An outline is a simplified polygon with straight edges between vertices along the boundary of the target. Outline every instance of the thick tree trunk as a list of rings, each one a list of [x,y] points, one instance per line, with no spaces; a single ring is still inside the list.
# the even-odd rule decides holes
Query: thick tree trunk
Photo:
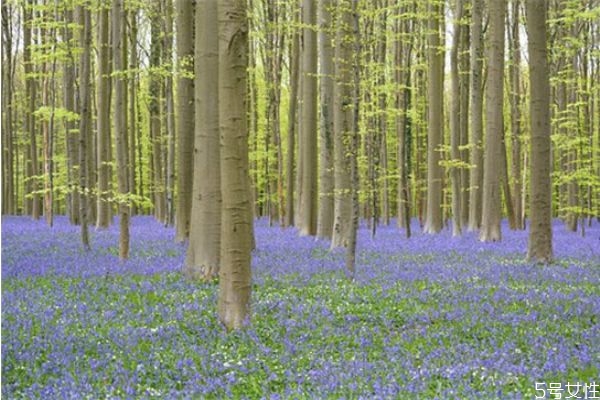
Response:
[[[486,87],[486,140],[485,144],[482,224],[479,239],[484,242],[501,240],[501,181],[502,145],[503,123],[504,34],[504,28],[506,4],[505,0],[489,0],[489,15],[490,23],[489,27],[488,76]]]
[[[302,87],[301,126],[300,132],[302,137],[300,144],[299,151],[302,162],[302,174],[300,198],[300,219],[298,223],[301,235],[315,235],[317,226],[317,196],[318,192],[317,181],[317,73],[317,36],[313,27],[316,23],[316,3],[311,0],[304,0],[302,7],[303,34],[301,58]]]
[[[332,5],[332,0],[325,0],[318,3],[319,27],[319,32],[320,78],[320,151],[319,178],[319,201],[318,216],[317,237],[331,239],[333,228],[333,197],[334,187],[333,166],[333,72],[333,52],[331,34],[333,32],[331,11]]]
[[[248,63],[248,30],[245,0],[222,0],[218,4],[219,40],[219,79],[219,115],[222,155],[221,189],[223,194],[222,221],[221,265],[219,275],[219,289],[218,308],[219,318],[228,330],[241,328],[249,320],[249,306],[251,290],[251,250],[252,234],[251,211],[247,157],[246,80],[246,71]]]
[[[471,108],[471,160],[472,168],[470,169],[469,214],[469,231],[477,230],[481,227],[482,209],[483,177],[483,100],[483,86],[482,79],[483,57],[483,4],[484,0],[473,0],[472,9],[472,18],[471,57],[470,61],[471,69],[471,86],[470,90]]]
[[[428,36],[428,90],[427,94],[429,106],[428,119],[427,174],[427,207],[424,233],[438,233],[442,228],[442,187],[443,171],[440,165],[440,149],[443,139],[443,52],[440,48],[440,21],[444,16],[442,7],[438,3],[430,5],[429,11]]]
[[[176,231],[175,242],[182,242],[189,237],[192,202],[192,194],[194,170],[194,101],[194,82],[192,76],[194,69],[194,7],[192,2],[188,0],[176,0],[177,52],[178,73],[177,78],[177,110],[176,133],[178,145],[177,170],[177,196],[176,219],[175,225]]]
[[[531,221],[528,248],[528,259],[533,261],[547,263],[551,262],[553,257],[552,244],[551,213],[552,208],[550,159],[551,155],[550,126],[550,88],[547,52],[546,16],[547,12],[545,0],[526,0],[526,11],[528,34],[529,67],[530,85],[531,144],[530,148],[531,158],[531,180],[530,199]]]
[[[221,163],[224,159],[220,156],[221,150],[219,142],[219,103],[220,99],[219,82],[219,37],[215,33],[219,28],[218,6],[213,0],[201,0],[196,3],[195,42],[195,119],[194,170],[201,173],[193,173],[193,194],[189,244],[183,273],[191,279],[213,280],[218,276],[221,252]]]
[[[101,2],[98,20],[98,63],[97,94],[97,153],[98,175],[97,215],[96,228],[107,228],[111,223],[112,215],[111,198],[111,181],[112,171],[110,166],[112,161],[111,156],[111,127],[110,106],[111,102],[110,93],[110,83],[111,77],[110,58],[109,53],[110,49],[109,10],[110,6],[106,0]]]

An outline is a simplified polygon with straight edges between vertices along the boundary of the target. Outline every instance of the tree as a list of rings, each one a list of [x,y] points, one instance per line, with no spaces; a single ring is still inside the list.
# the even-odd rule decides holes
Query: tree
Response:
[[[333,164],[333,72],[333,51],[331,38],[332,26],[332,0],[325,0],[318,3],[319,32],[318,41],[320,60],[320,137],[319,192],[319,197],[317,237],[331,239],[333,228],[333,202],[334,180],[332,172]]]
[[[177,52],[178,71],[177,80],[177,98],[176,133],[178,144],[177,186],[176,229],[176,242],[182,242],[189,237],[191,211],[193,198],[192,194],[194,170],[194,107],[194,82],[192,77],[194,70],[194,7],[192,2],[187,0],[176,0]]]
[[[444,57],[440,47],[440,21],[443,17],[443,6],[437,1],[429,4],[428,45],[428,101],[429,105],[428,118],[427,172],[427,203],[426,220],[423,232],[430,233],[438,233],[442,228],[442,215],[441,211],[442,199],[442,184],[443,172],[440,164],[440,148],[443,138],[443,61]]]
[[[248,22],[246,16],[246,0],[223,0],[218,3],[219,61],[218,66],[219,116],[222,155],[221,183],[222,199],[221,247],[221,262],[219,274],[219,290],[218,307],[219,319],[227,329],[239,329],[246,323],[249,317],[249,303],[251,291],[251,270],[252,226],[247,153],[246,84],[246,72],[248,64]]]
[[[14,167],[14,153],[13,113],[14,109],[13,102],[14,76],[12,24],[12,17],[13,9],[11,3],[5,2],[1,4],[2,28],[2,60],[3,66],[2,71],[3,75],[2,96],[2,140],[3,144],[2,157],[2,214],[14,214],[16,210],[15,202]]]
[[[529,67],[530,87],[531,144],[530,148],[531,166],[530,208],[531,218],[528,247],[528,259],[539,262],[548,263],[553,259],[552,242],[551,212],[552,206],[550,166],[551,153],[550,128],[550,88],[547,49],[546,16],[548,11],[545,0],[525,0],[528,36]]]
[[[483,57],[483,4],[484,0],[473,0],[472,7],[472,17],[471,30],[472,30],[470,63],[471,67],[471,83],[470,92],[471,120],[471,160],[472,166],[470,170],[469,215],[468,231],[478,230],[481,226],[482,206],[483,180],[483,114],[483,85],[482,81]]]
[[[503,83],[504,73],[504,28],[506,4],[505,0],[490,0],[488,5],[489,13],[489,44],[487,60],[488,77],[486,87],[486,139],[484,151],[483,205],[480,241],[497,241],[501,239],[501,206],[500,167],[502,162],[503,114],[504,87]]]
[[[79,42],[82,49],[79,63],[80,75],[79,88],[80,92],[79,99],[79,110],[80,114],[79,133],[79,186],[80,202],[79,217],[81,225],[81,233],[82,243],[85,250],[91,249],[88,228],[88,193],[89,189],[88,168],[88,148],[91,141],[91,99],[90,86],[91,64],[91,13],[87,5],[77,7],[78,15],[78,21],[82,26],[79,36]]]
[[[349,247],[352,231],[351,219],[353,211],[352,196],[352,184],[350,167],[352,160],[351,144],[353,143],[354,118],[352,106],[353,98],[352,52],[354,51],[353,40],[353,23],[351,13],[351,4],[349,0],[338,0],[337,9],[340,15],[336,29],[334,64],[335,72],[335,79],[333,91],[334,103],[333,117],[334,143],[334,222],[331,246],[332,248]]]
[[[209,0],[201,0],[196,3],[195,44],[195,115],[194,170],[198,172],[193,174],[193,194],[190,229],[190,235],[184,270],[185,275],[193,279],[213,280],[219,274],[221,243],[221,177],[226,171],[221,172],[221,162],[224,158],[220,156],[219,128],[220,74],[219,37],[215,34],[220,28],[223,10],[218,10],[216,2]],[[231,228],[223,226],[223,230]],[[228,3],[229,8],[234,4]],[[233,140],[234,145],[239,144]]]
[[[160,101],[161,97],[161,75],[159,70],[161,61],[161,26],[160,22],[161,4],[161,0],[153,0],[150,18],[151,30],[151,34],[150,55],[149,59],[150,65],[150,75],[149,90],[150,100],[148,105],[149,109],[150,127],[150,134],[152,146],[152,172],[154,207],[154,215],[160,222],[165,222],[166,218],[166,208],[165,187],[163,171],[163,147],[161,113]]]
[[[118,200],[118,206],[120,221],[119,258],[123,260],[129,258],[129,226],[130,210],[128,197],[129,193],[129,174],[127,118],[127,85],[124,71],[126,66],[127,52],[126,13],[123,6],[123,0],[113,0],[112,11],[112,36],[114,81],[115,95],[114,118],[115,124],[114,128],[117,156],[117,178],[119,195]]]
[[[450,55],[451,79],[451,93],[450,97],[451,103],[450,121],[451,161],[450,171],[452,184],[452,208],[453,236],[461,235],[462,231],[462,203],[461,205],[462,195],[461,172],[459,168],[461,155],[459,147],[461,138],[461,126],[460,122],[461,110],[461,101],[462,97],[460,91],[459,68],[458,62],[460,43],[462,39],[462,29],[460,21],[463,15],[463,7],[462,0],[456,0],[454,12],[454,25],[452,46]]]
[[[167,153],[165,171],[166,213],[164,221],[165,225],[173,226],[175,217],[175,146],[175,124],[173,82],[173,0],[163,0],[162,8],[165,16],[163,23],[164,23],[163,47],[164,51],[163,56],[163,68],[167,68],[167,72],[164,77],[164,113],[166,118],[165,129],[167,136]]]
[[[316,23],[316,3],[311,0],[304,0],[302,8],[303,35],[301,57],[302,89],[301,122],[301,139],[299,149],[301,160],[301,165],[300,218],[298,222],[301,235],[315,235],[317,226],[317,113],[317,105],[316,101],[317,87],[317,37],[314,27]]]
[[[297,33],[293,33],[290,48],[290,90],[288,112],[287,156],[286,169],[286,199],[285,226],[293,226],[295,213],[294,208],[294,186],[295,181],[294,177],[295,153],[297,118],[298,95],[299,77],[300,41],[300,35]]]
[[[111,152],[111,128],[110,105],[111,100],[110,93],[111,85],[110,51],[109,6],[108,1],[104,0],[100,3],[98,19],[98,63],[97,92],[97,141],[98,177],[97,216],[96,226],[99,228],[106,228],[110,225],[112,217],[111,213],[110,190],[112,171],[110,166],[112,161]],[[121,108],[115,112],[122,113]]]

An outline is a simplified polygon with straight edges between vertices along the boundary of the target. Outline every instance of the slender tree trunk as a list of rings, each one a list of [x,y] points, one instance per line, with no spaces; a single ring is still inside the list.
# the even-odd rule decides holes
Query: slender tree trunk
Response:
[[[427,183],[427,208],[424,232],[432,234],[439,232],[442,228],[442,187],[443,171],[440,165],[440,149],[443,139],[443,53],[440,49],[440,20],[444,18],[443,10],[438,3],[430,5],[428,29],[428,97],[429,109],[428,114]]]
[[[472,7],[472,17],[471,58],[470,62],[471,68],[471,86],[470,90],[471,106],[471,158],[472,168],[470,169],[469,216],[469,231],[477,230],[481,227],[482,209],[483,175],[483,98],[482,69],[483,65],[483,0],[473,0]]]
[[[335,184],[334,197],[334,221],[331,248],[348,247],[352,236],[352,215],[353,211],[351,169],[352,157],[351,146],[353,142],[353,123],[354,117],[352,107],[347,106],[353,104],[352,71],[352,54],[354,50],[353,41],[353,27],[352,14],[347,10],[351,7],[350,0],[338,0],[337,5],[346,11],[341,13],[336,31],[335,53],[334,57],[335,79],[333,91],[334,104],[333,115],[334,141],[334,180]]]
[[[117,157],[117,178],[119,195],[123,197],[118,202],[120,226],[119,251],[119,259],[124,260],[129,257],[129,226],[130,210],[128,197],[129,193],[129,177],[127,117],[126,111],[127,107],[126,95],[127,91],[127,84],[124,72],[126,66],[127,54],[126,13],[123,6],[123,0],[113,0],[112,7],[112,26],[113,70],[116,74],[114,78],[115,97],[114,112],[114,128]]]
[[[221,256],[221,234],[232,226],[222,227],[221,205],[223,201],[221,195],[221,177],[226,171],[221,172],[221,166],[225,160],[220,154],[219,133],[220,76],[219,63],[219,36],[215,34],[227,20],[219,13],[221,6],[211,0],[201,0],[196,3],[195,40],[195,119],[194,170],[203,172],[193,174],[193,194],[190,229],[190,238],[183,273],[191,279],[213,280],[218,276]],[[240,110],[228,110],[234,113]],[[246,121],[245,114],[241,118]],[[243,175],[240,170],[236,174]]]
[[[138,120],[138,110],[137,101],[138,103],[137,89],[139,84],[138,75],[136,71],[138,67],[137,42],[137,17],[138,11],[132,8],[129,12],[130,17],[129,30],[130,51],[129,58],[129,90],[130,96],[129,107],[129,117],[130,121],[128,130],[129,134],[129,154],[128,158],[129,164],[129,172],[128,185],[130,193],[134,196],[138,195],[137,184],[137,173],[138,167],[141,175],[141,164],[136,163],[136,149],[142,147],[136,139],[139,127]],[[135,201],[130,203],[130,214],[134,215],[139,211]]]
[[[295,213],[294,208],[294,187],[295,179],[294,168],[297,119],[298,97],[299,73],[299,60],[300,36],[296,32],[292,36],[292,40],[290,56],[290,89],[288,115],[287,142],[286,188],[286,197],[285,226],[293,226]]]
[[[316,23],[316,4],[311,0],[304,0],[302,8],[302,21],[305,26],[303,30],[301,71],[302,69],[302,95],[303,101],[301,109],[301,130],[302,140],[299,148],[302,161],[302,174],[300,200],[300,217],[299,226],[301,235],[315,235],[317,226],[317,135],[317,36],[313,27]]]
[[[79,167],[77,154],[78,148],[78,126],[68,118],[65,118],[64,123],[66,135],[67,175],[67,213],[71,224],[75,225],[79,225],[79,192],[76,190],[78,177],[76,176],[76,172]],[[72,28],[70,25],[74,23],[73,10],[65,10],[64,15],[64,25],[63,34],[67,49],[67,57],[63,67],[63,105],[67,112],[76,113],[75,100],[75,87],[74,83],[76,78],[74,53],[71,42],[72,36]]]
[[[111,154],[111,127],[110,106],[111,102],[110,93],[110,79],[111,72],[109,50],[110,52],[109,7],[109,3],[105,0],[100,3],[100,9],[98,19],[98,63],[97,94],[97,107],[98,111],[97,120],[97,143],[98,177],[97,214],[97,219],[96,224],[97,228],[107,228],[111,223],[112,218],[110,197],[112,197],[110,192],[112,171],[110,166],[112,161],[110,154]]]
[[[3,66],[2,71],[3,75],[2,94],[2,162],[2,214],[15,214],[16,210],[15,200],[14,177],[14,161],[13,154],[14,150],[13,141],[14,137],[13,128],[13,100],[13,73],[14,69],[13,60],[13,37],[12,32],[13,28],[12,17],[13,9],[11,4],[7,2],[3,2],[1,7],[2,23],[2,62]]]
[[[37,93],[36,80],[33,75],[34,69],[34,64],[32,58],[32,46],[34,45],[33,34],[34,36],[33,26],[34,10],[33,12],[34,0],[28,0],[24,6],[24,18],[23,27],[24,49],[23,60],[25,76],[27,107],[27,115],[25,119],[25,130],[29,136],[29,143],[27,161],[27,177],[25,191],[26,198],[25,205],[26,203],[25,211],[35,220],[39,219],[41,214],[41,199],[39,193],[39,185],[38,180],[39,170],[37,140],[37,131],[35,114]]]
[[[165,222],[166,218],[166,209],[165,186],[163,170],[163,144],[160,101],[161,97],[161,81],[160,74],[155,70],[150,73],[149,93],[150,97],[149,103],[150,133],[152,148],[153,191],[154,205],[154,215],[158,221]],[[150,68],[157,69],[160,67],[161,54],[161,36],[160,13],[162,12],[159,0],[154,0],[151,21]]]
[[[81,224],[81,237],[83,246],[86,251],[91,249],[88,228],[88,192],[89,188],[88,179],[88,160],[87,162],[88,151],[87,147],[90,140],[92,124],[91,111],[90,77],[91,51],[91,13],[87,4],[84,6],[78,6],[78,20],[82,27],[79,40],[82,51],[80,57],[79,68],[80,72],[79,91],[80,89],[79,102],[80,119],[79,124],[79,184],[80,202],[79,217]]]
[[[332,0],[325,0],[318,3],[319,29],[320,80],[320,134],[319,197],[317,237],[331,239],[333,228],[333,194],[334,190],[333,163],[333,82],[333,52],[331,36],[332,30]]]
[[[167,156],[165,169],[166,199],[166,214],[165,225],[174,226],[175,214],[175,136],[176,132],[175,119],[175,108],[173,88],[173,0],[164,0],[163,7],[165,19],[164,20],[165,27],[164,32],[164,54],[163,63],[170,72],[166,74],[164,83],[165,99],[166,132],[167,136]]]
[[[488,5],[490,22],[489,29],[488,72],[488,81],[486,87],[486,138],[485,147],[483,201],[482,222],[480,234],[480,240],[485,242],[501,240],[501,179],[499,166],[502,162],[503,105],[504,49],[504,28],[506,4],[505,0],[490,0]]]
[[[354,51],[352,59],[349,60],[352,66],[352,108],[350,112],[352,113],[351,130],[348,136],[350,140],[350,150],[349,154],[350,160],[351,200],[352,208],[350,224],[350,232],[346,257],[346,268],[351,279],[354,279],[356,272],[356,257],[357,235],[359,220],[359,200],[358,196],[359,184],[358,163],[359,135],[358,137],[359,115],[359,97],[360,87],[359,60],[360,52],[359,23],[357,10],[358,0],[352,0],[351,8],[345,8],[343,19],[350,25],[351,35],[347,35],[347,40],[351,40],[349,46]]]
[[[470,64],[469,60],[470,32],[469,25],[463,25],[461,28],[461,41],[459,51],[459,77],[463,77],[459,79],[460,101],[460,114],[459,118],[460,132],[460,155],[463,166],[460,171],[461,179],[461,198],[460,202],[461,206],[461,227],[464,229],[468,228],[470,208],[469,198],[470,180],[470,168],[463,167],[470,164],[470,156],[468,148],[469,142],[469,111],[470,89],[470,75],[469,70]],[[469,13],[470,7],[467,7],[463,15],[465,17],[470,17]]]
[[[246,99],[246,71],[248,63],[248,30],[245,0],[222,0],[218,5],[219,37],[219,80],[219,114],[222,155],[222,170],[221,189],[223,194],[221,260],[218,307],[220,320],[228,330],[241,328],[249,319],[249,306],[251,290],[251,251],[252,231],[248,168],[247,161],[247,124],[245,103]]]
[[[459,20],[463,17],[463,9],[462,0],[456,0],[454,12],[454,24],[453,39],[450,57],[451,79],[451,92],[450,135],[452,164],[450,167],[450,171],[452,186],[452,210],[453,236],[460,236],[462,233],[462,215],[461,206],[462,195],[461,170],[459,167],[461,159],[460,148],[459,150],[461,132],[460,119],[461,109],[460,111],[461,101],[459,67],[458,63],[460,43],[462,36],[462,28]]]
[[[547,44],[546,21],[547,6],[545,0],[525,0],[528,34],[530,90],[531,140],[530,152],[531,156],[531,185],[530,194],[531,226],[529,235],[528,252],[528,259],[533,261],[547,263],[551,262],[553,257],[552,244],[551,213],[552,208],[550,158],[551,151],[550,130],[550,87],[547,54]]]
[[[189,236],[192,201],[192,194],[194,170],[194,101],[194,82],[192,76],[194,69],[194,4],[188,0],[176,0],[177,52],[178,71],[177,80],[177,110],[176,133],[178,145],[177,186],[177,201],[175,226],[176,230],[175,242],[184,242]]]
[[[524,226],[521,194],[522,190],[521,173],[522,169],[521,162],[521,102],[521,57],[520,34],[520,0],[513,0],[511,9],[512,13],[510,36],[511,40],[510,45],[512,63],[509,73],[511,91],[510,98],[511,120],[511,139],[512,151],[511,166],[513,206],[515,219],[515,228],[522,230]]]

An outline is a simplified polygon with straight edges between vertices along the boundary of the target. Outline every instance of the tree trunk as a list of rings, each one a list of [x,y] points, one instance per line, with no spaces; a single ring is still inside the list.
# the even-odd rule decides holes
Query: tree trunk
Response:
[[[333,31],[331,10],[332,6],[332,0],[325,0],[318,3],[319,29],[320,81],[320,134],[319,199],[317,237],[331,239],[333,228],[333,194],[334,190],[333,163],[333,76],[333,51],[331,37]]]
[[[194,170],[194,86],[192,75],[194,71],[194,4],[188,0],[176,0],[176,7],[177,61],[178,65],[177,86],[177,109],[176,134],[178,143],[177,188],[177,201],[175,226],[176,230],[175,242],[183,242],[189,237],[192,202],[192,194]]]
[[[130,215],[129,198],[129,177],[127,117],[127,103],[126,99],[127,89],[127,84],[124,73],[126,65],[127,55],[126,15],[123,4],[123,0],[113,0],[112,11],[112,36],[113,62],[115,75],[114,80],[115,95],[114,114],[114,128],[117,156],[117,173],[118,189],[120,197],[118,204],[120,227],[119,250],[119,259],[124,260],[129,257],[129,221]]]
[[[511,40],[510,45],[512,63],[509,73],[511,92],[510,96],[511,124],[511,139],[512,151],[511,166],[513,207],[515,219],[515,228],[522,230],[524,226],[521,194],[522,190],[521,174],[522,170],[521,161],[521,102],[521,57],[520,34],[520,0],[513,0],[511,9],[512,13],[510,36]]]
[[[165,105],[164,103],[166,122],[167,146],[167,154],[165,170],[166,207],[165,226],[173,226],[175,217],[175,139],[175,110],[173,87],[173,0],[163,0],[164,25],[165,24],[163,40],[164,55],[163,64],[168,71],[165,76],[164,86],[165,98]]]
[[[458,70],[463,79],[459,79],[460,103],[460,115],[459,119],[460,131],[460,155],[463,166],[460,173],[461,177],[461,198],[460,202],[461,206],[461,226],[463,230],[468,227],[470,208],[469,198],[470,180],[470,168],[464,167],[470,163],[470,158],[468,146],[469,144],[469,120],[470,78],[469,69],[470,65],[469,58],[470,32],[469,25],[463,25],[461,28],[461,39],[459,51]],[[463,17],[470,17],[468,13],[470,6],[464,12]]]
[[[215,34],[220,28],[222,16],[218,15],[217,3],[211,0],[201,0],[196,3],[195,40],[195,119],[194,170],[202,173],[193,173],[193,194],[189,244],[184,267],[184,273],[188,278],[210,280],[214,279],[219,275],[221,236],[222,232],[221,223],[221,174],[221,165],[224,160],[220,155],[221,150],[219,142],[219,103],[220,99],[219,80],[219,37]]]
[[[2,71],[3,75],[2,94],[2,161],[2,214],[16,214],[14,179],[14,159],[13,155],[14,149],[13,143],[14,137],[13,128],[13,89],[14,85],[13,80],[13,73],[14,69],[13,60],[13,40],[12,31],[13,29],[12,16],[13,11],[11,3],[4,2],[1,7],[2,23]]]
[[[129,90],[130,94],[129,111],[129,117],[130,121],[128,130],[129,134],[129,176],[128,180],[130,193],[134,196],[138,195],[137,182],[137,170],[139,169],[141,175],[141,163],[136,163],[136,150],[142,147],[137,139],[137,133],[140,126],[138,122],[139,117],[138,112],[139,109],[137,105],[138,100],[137,91],[139,80],[136,70],[138,67],[137,44],[137,16],[138,12],[135,8],[129,11],[130,16],[129,31],[130,52],[129,59]],[[130,214],[134,215],[139,211],[136,201],[130,203]]]
[[[550,136],[550,87],[547,54],[546,10],[546,2],[542,0],[526,0],[526,11],[528,35],[530,90],[531,140],[530,152],[531,156],[531,176],[530,201],[531,223],[528,246],[528,259],[532,261],[547,263],[551,262],[553,257],[552,244],[551,213],[551,192],[550,149],[551,145]]]
[[[110,50],[109,10],[110,4],[105,0],[100,5],[98,24],[98,63],[97,94],[97,149],[98,171],[97,217],[96,228],[107,228],[111,223],[112,216],[111,213],[112,209],[110,200],[111,194],[111,178],[112,174],[111,167],[111,127],[110,106],[111,102],[110,93],[110,80],[111,73],[109,52]],[[119,112],[123,111],[119,108]]]
[[[79,130],[79,184],[80,202],[79,217],[81,224],[81,237],[83,246],[86,251],[91,249],[88,228],[88,192],[89,188],[88,179],[88,147],[92,130],[90,82],[91,68],[91,13],[87,4],[84,6],[78,6],[78,20],[82,27],[80,34],[79,42],[82,49],[79,65],[80,74],[79,89],[80,91],[78,108],[80,113]]]
[[[461,167],[459,168],[461,157],[459,146],[461,137],[460,127],[461,101],[459,67],[458,63],[460,43],[462,36],[462,28],[460,24],[460,20],[463,16],[463,9],[462,0],[456,0],[454,12],[454,25],[452,46],[450,55],[451,81],[451,93],[450,97],[451,101],[450,124],[451,160],[450,172],[452,188],[452,208],[453,236],[460,236],[462,233],[462,217],[461,204],[462,196]]]
[[[489,0],[489,25],[488,76],[486,88],[486,137],[485,148],[482,223],[479,239],[484,242],[501,240],[501,178],[500,174],[502,161],[503,109],[504,47],[504,28],[506,4],[505,0]]]
[[[442,187],[443,171],[440,165],[440,149],[443,139],[443,52],[440,48],[440,21],[444,16],[442,7],[438,3],[430,5],[429,12],[428,35],[428,101],[429,105],[428,120],[427,175],[427,207],[424,233],[438,233],[442,228]]]
[[[334,57],[335,79],[333,91],[334,104],[333,115],[334,143],[334,221],[331,248],[349,247],[352,233],[352,215],[353,211],[352,196],[351,166],[352,160],[351,146],[353,142],[353,123],[354,117],[352,107],[353,102],[352,73],[352,54],[354,50],[353,43],[353,26],[352,15],[347,10],[341,14],[336,31],[335,53]],[[351,7],[349,0],[339,0],[338,7],[345,9]]]
[[[311,0],[304,0],[302,8],[303,35],[302,46],[302,61],[301,65],[302,81],[301,131],[302,138],[299,150],[302,161],[302,174],[300,200],[300,219],[299,223],[300,235],[315,235],[317,226],[317,121],[317,36],[313,27],[316,23],[316,3]]]
[[[248,30],[245,0],[223,0],[218,3],[219,44],[218,84],[219,96],[219,118],[222,154],[221,186],[222,194],[222,222],[221,265],[219,275],[219,287],[218,310],[220,320],[228,330],[241,328],[249,320],[249,305],[251,290],[251,242],[252,234],[251,211],[247,157],[247,150],[246,87],[246,71],[248,63]]]
[[[290,59],[290,90],[288,116],[287,143],[286,187],[286,199],[285,226],[293,226],[295,213],[294,206],[294,187],[295,179],[294,168],[297,119],[298,97],[299,75],[299,63],[300,35],[294,33],[292,37],[292,41]]]
[[[166,216],[166,208],[165,187],[163,169],[163,138],[162,138],[160,101],[161,97],[161,77],[157,70],[160,66],[161,52],[160,0],[154,0],[151,21],[150,68],[156,70],[150,72],[149,93],[150,97],[149,104],[150,132],[152,147],[153,192],[154,204],[154,215],[158,221],[165,222]]]
[[[39,171],[37,141],[37,131],[35,114],[36,106],[36,79],[33,75],[34,71],[34,63],[32,59],[32,47],[34,44],[33,36],[34,0],[28,0],[24,6],[23,41],[24,50],[23,57],[26,90],[27,110],[25,120],[25,130],[30,139],[29,143],[27,159],[27,178],[25,186],[26,204],[25,211],[35,220],[39,220],[41,213],[41,199],[39,193],[39,186],[38,179]]]
[[[483,173],[483,105],[483,87],[482,78],[483,56],[483,0],[473,0],[472,9],[472,18],[471,57],[470,61],[471,69],[471,86],[470,90],[471,108],[471,160],[472,168],[470,169],[469,216],[469,231],[477,230],[481,227],[482,211]]]

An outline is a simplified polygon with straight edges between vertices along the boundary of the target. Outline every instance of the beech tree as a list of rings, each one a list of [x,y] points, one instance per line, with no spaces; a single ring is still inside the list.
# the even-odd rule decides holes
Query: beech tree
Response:
[[[196,3],[195,20],[195,112],[194,171],[199,171],[193,174],[193,195],[190,226],[190,234],[184,269],[184,274],[193,279],[212,280],[219,275],[221,251],[221,231],[232,227],[222,227],[222,194],[221,176],[230,171],[221,171],[221,165],[225,155],[221,155],[220,132],[220,98],[222,94],[220,87],[220,75],[224,66],[219,65],[220,59],[219,36],[215,34],[227,22],[232,24],[240,22],[236,20],[228,21],[222,14],[224,10],[218,9],[217,3],[211,0],[201,0]],[[239,5],[228,3],[232,10],[237,11]],[[227,71],[231,79],[237,78],[231,71]],[[229,131],[229,135],[241,134]],[[234,146],[239,144],[233,139]],[[220,45],[229,45],[228,41]],[[228,129],[235,129],[235,125]],[[236,63],[241,62],[235,58]],[[233,112],[241,110],[228,110]]]
[[[528,38],[530,93],[531,161],[530,166],[531,181],[530,198],[531,219],[528,246],[528,259],[540,262],[549,263],[553,260],[551,214],[552,206],[550,164],[551,160],[550,121],[550,87],[547,48],[547,39],[546,24],[547,6],[545,0],[525,0],[526,10]]]
[[[249,319],[249,304],[251,289],[251,264],[252,233],[250,192],[248,170],[247,143],[246,94],[246,72],[248,64],[248,28],[246,0],[223,0],[218,3],[218,56],[219,119],[222,155],[221,175],[222,209],[218,307],[219,319],[227,329],[240,329]]]
[[[489,16],[489,29],[486,95],[486,138],[484,151],[483,205],[480,241],[497,241],[501,239],[501,212],[502,208],[500,187],[501,179],[500,173],[503,154],[502,140],[504,127],[503,123],[504,75],[504,28],[506,5],[505,0],[490,0],[488,4]]]

